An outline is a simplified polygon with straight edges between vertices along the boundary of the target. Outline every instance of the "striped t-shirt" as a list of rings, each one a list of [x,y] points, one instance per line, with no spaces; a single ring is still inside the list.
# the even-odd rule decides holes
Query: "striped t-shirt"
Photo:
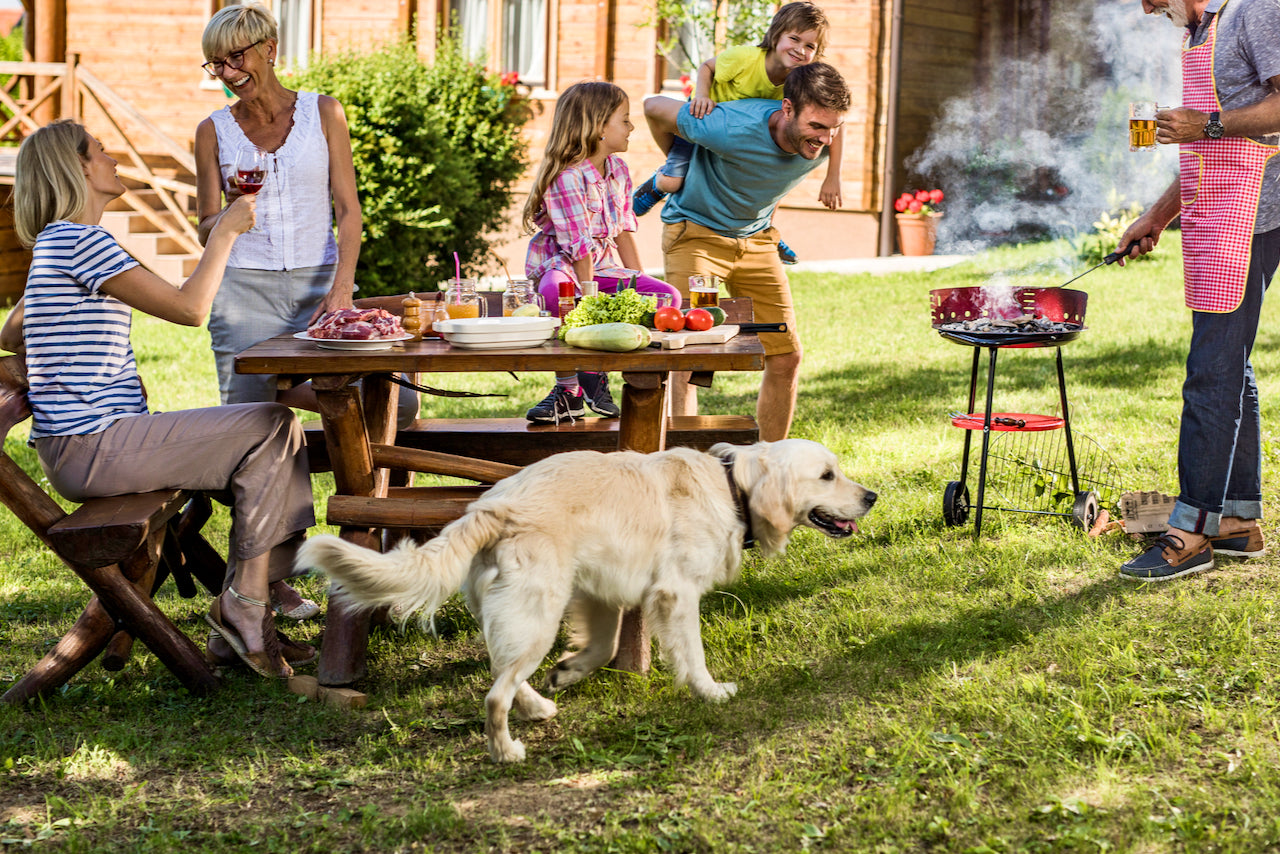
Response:
[[[31,438],[90,434],[102,431],[119,418],[148,413],[130,341],[131,309],[127,304],[99,292],[102,285],[115,276],[138,265],[102,227],[55,220],[38,235],[24,292],[23,331],[30,388],[28,397],[33,414]]]

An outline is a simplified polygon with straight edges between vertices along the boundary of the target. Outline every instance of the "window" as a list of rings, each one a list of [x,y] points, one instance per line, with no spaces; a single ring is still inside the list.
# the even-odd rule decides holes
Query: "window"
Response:
[[[277,55],[277,64],[292,69],[306,68],[313,45],[313,0],[272,0],[272,11],[278,22],[279,40]]]
[[[452,27],[464,51],[474,58],[488,57],[490,69],[497,72],[516,71],[522,84],[545,87],[548,83],[548,5],[551,0],[448,0],[447,9]]]
[[[313,35],[315,31],[316,17],[314,11],[315,0],[271,0],[270,9],[277,22],[279,39],[277,51],[277,64],[286,68],[305,68],[314,44]],[[208,13],[210,17],[222,8],[240,4],[241,0],[210,0]],[[219,88],[221,84],[212,80],[210,88]]]

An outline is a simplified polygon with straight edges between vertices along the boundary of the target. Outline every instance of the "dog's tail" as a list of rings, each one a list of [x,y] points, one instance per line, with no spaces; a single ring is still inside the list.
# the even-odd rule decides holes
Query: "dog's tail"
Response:
[[[327,534],[308,538],[299,549],[295,564],[298,569],[314,568],[324,571],[338,584],[335,593],[362,610],[392,605],[401,620],[418,611],[426,620],[462,585],[476,553],[497,538],[500,526],[492,513],[473,511],[447,526],[439,536],[420,546],[407,539],[387,553],[380,553]]]

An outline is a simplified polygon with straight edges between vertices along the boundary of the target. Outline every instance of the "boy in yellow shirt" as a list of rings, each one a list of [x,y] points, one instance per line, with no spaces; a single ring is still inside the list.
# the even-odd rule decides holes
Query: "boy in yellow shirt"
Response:
[[[791,2],[778,9],[760,45],[733,46],[704,62],[698,69],[694,96],[690,103],[691,116],[702,119],[720,102],[751,98],[782,100],[784,79],[793,68],[812,63],[821,57],[827,43],[828,21],[821,9],[809,2]],[[646,214],[665,196],[680,189],[687,173],[694,146],[677,135],[672,141],[665,163],[633,193],[633,210],[638,217]],[[836,135],[831,144],[826,176],[818,198],[828,209],[835,210],[841,205],[840,174],[842,138]],[[778,254],[785,264],[794,264],[799,259],[784,241],[779,241]],[[663,140],[667,135],[654,132],[655,139]],[[646,118],[654,129],[646,109]]]

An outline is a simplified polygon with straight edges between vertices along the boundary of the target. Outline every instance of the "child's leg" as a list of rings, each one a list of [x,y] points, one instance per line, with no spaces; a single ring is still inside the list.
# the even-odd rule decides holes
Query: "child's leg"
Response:
[[[661,293],[670,294],[672,298],[672,305],[680,308],[683,298],[678,289],[667,283],[639,272],[635,282],[635,289],[640,293],[647,296]],[[599,288],[602,292],[615,293],[625,280],[609,277],[604,277],[597,280]]]
[[[682,186],[690,164],[694,145],[681,137],[677,136],[672,138],[672,143],[665,162],[657,171],[655,183],[658,189],[668,194],[678,191]]]
[[[553,268],[542,275],[538,284],[538,291],[542,296],[545,307],[552,316],[559,317],[559,288],[561,282],[574,281],[568,274]]]

